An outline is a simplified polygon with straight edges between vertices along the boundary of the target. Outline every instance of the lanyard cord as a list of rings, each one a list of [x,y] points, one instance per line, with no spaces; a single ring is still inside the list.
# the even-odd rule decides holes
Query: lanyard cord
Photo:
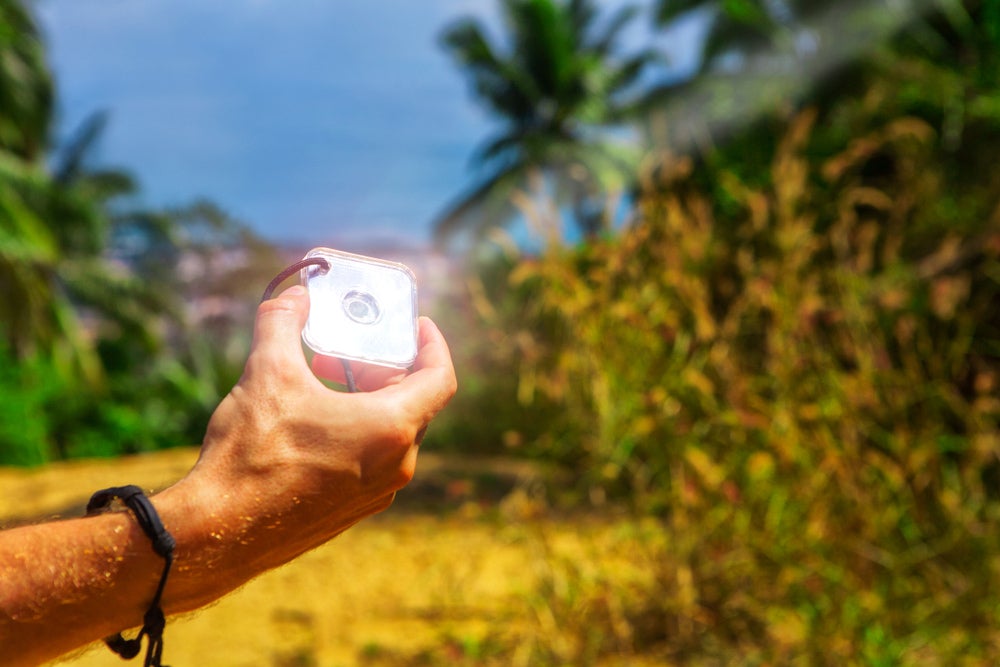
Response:
[[[320,275],[326,274],[330,269],[330,264],[326,259],[319,257],[312,257],[303,259],[294,263],[283,270],[272,279],[265,289],[261,298],[261,302],[267,301],[272,297],[274,292],[280,284],[293,275],[301,270],[311,266],[316,266]]]

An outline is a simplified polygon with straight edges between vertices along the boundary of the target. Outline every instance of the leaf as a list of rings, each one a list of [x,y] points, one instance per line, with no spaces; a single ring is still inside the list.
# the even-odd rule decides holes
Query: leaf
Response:
[[[655,21],[660,25],[666,25],[675,21],[684,15],[696,9],[712,7],[716,3],[712,0],[660,0],[655,9]]]
[[[480,218],[472,225],[474,231],[481,231],[502,219],[508,218],[513,206],[509,197],[527,178],[527,167],[522,161],[500,170],[489,176],[453,203],[438,217],[434,227],[434,234],[439,243],[458,233],[461,229],[470,227],[470,219],[476,216]]]
[[[692,467],[702,480],[704,485],[707,489],[714,490],[720,489],[726,478],[726,473],[723,467],[714,462],[705,451],[697,447],[691,446],[684,450],[684,460]]]

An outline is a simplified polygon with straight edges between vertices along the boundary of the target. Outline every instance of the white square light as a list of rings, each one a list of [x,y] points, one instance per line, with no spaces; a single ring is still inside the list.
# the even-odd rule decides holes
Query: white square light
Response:
[[[324,273],[322,267],[312,266],[302,270],[301,278],[310,293],[310,314],[302,335],[307,345],[320,354],[389,367],[406,368],[413,364],[417,354],[417,289],[413,273],[403,264],[325,248],[313,248],[304,258],[323,258],[330,266]]]

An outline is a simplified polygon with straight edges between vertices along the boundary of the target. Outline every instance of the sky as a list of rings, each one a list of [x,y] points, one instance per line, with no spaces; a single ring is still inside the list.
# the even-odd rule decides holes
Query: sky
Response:
[[[273,241],[330,243],[340,239],[392,240],[417,244],[428,242],[434,217],[474,179],[468,158],[497,125],[475,103],[460,72],[437,42],[443,28],[460,17],[473,15],[496,27],[495,2],[484,0],[295,0],[42,0],[37,8],[55,74],[59,100],[58,135],[65,139],[93,112],[108,111],[111,117],[95,156],[98,164],[126,168],[138,177],[146,205],[181,206],[203,196]],[[648,35],[637,27],[630,38],[638,42]],[[620,0],[607,0],[603,5],[616,7]],[[683,68],[683,53],[673,61]]]

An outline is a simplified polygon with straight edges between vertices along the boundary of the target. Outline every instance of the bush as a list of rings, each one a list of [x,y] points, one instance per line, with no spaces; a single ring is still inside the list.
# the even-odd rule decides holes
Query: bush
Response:
[[[170,368],[161,362],[142,373],[136,371],[109,377],[98,385],[88,385],[62,372],[52,359],[40,353],[26,359],[0,352],[0,464],[33,467],[59,458],[108,457],[198,443],[217,397],[214,387],[204,387],[205,381],[177,364]]]
[[[52,454],[48,437],[50,426],[46,408],[54,389],[51,364],[37,358],[18,363],[6,351],[0,351],[0,461],[6,464],[25,466],[38,465],[50,459]]]
[[[519,395],[524,403],[559,407],[526,448],[574,467],[589,499],[615,498],[659,519],[670,547],[651,598],[662,612],[657,627],[679,657],[755,663],[789,662],[893,664],[997,659],[998,601],[994,592],[1000,558],[995,527],[1000,516],[998,437],[1000,362],[1000,219],[944,219],[933,132],[919,120],[903,118],[888,123],[815,165],[807,159],[814,115],[798,117],[774,156],[770,188],[751,188],[732,175],[717,175],[729,199],[726,217],[696,183],[683,160],[649,175],[636,224],[618,237],[574,249],[554,248],[519,262],[510,272],[505,295],[519,307],[489,313],[500,363],[519,370]]]

